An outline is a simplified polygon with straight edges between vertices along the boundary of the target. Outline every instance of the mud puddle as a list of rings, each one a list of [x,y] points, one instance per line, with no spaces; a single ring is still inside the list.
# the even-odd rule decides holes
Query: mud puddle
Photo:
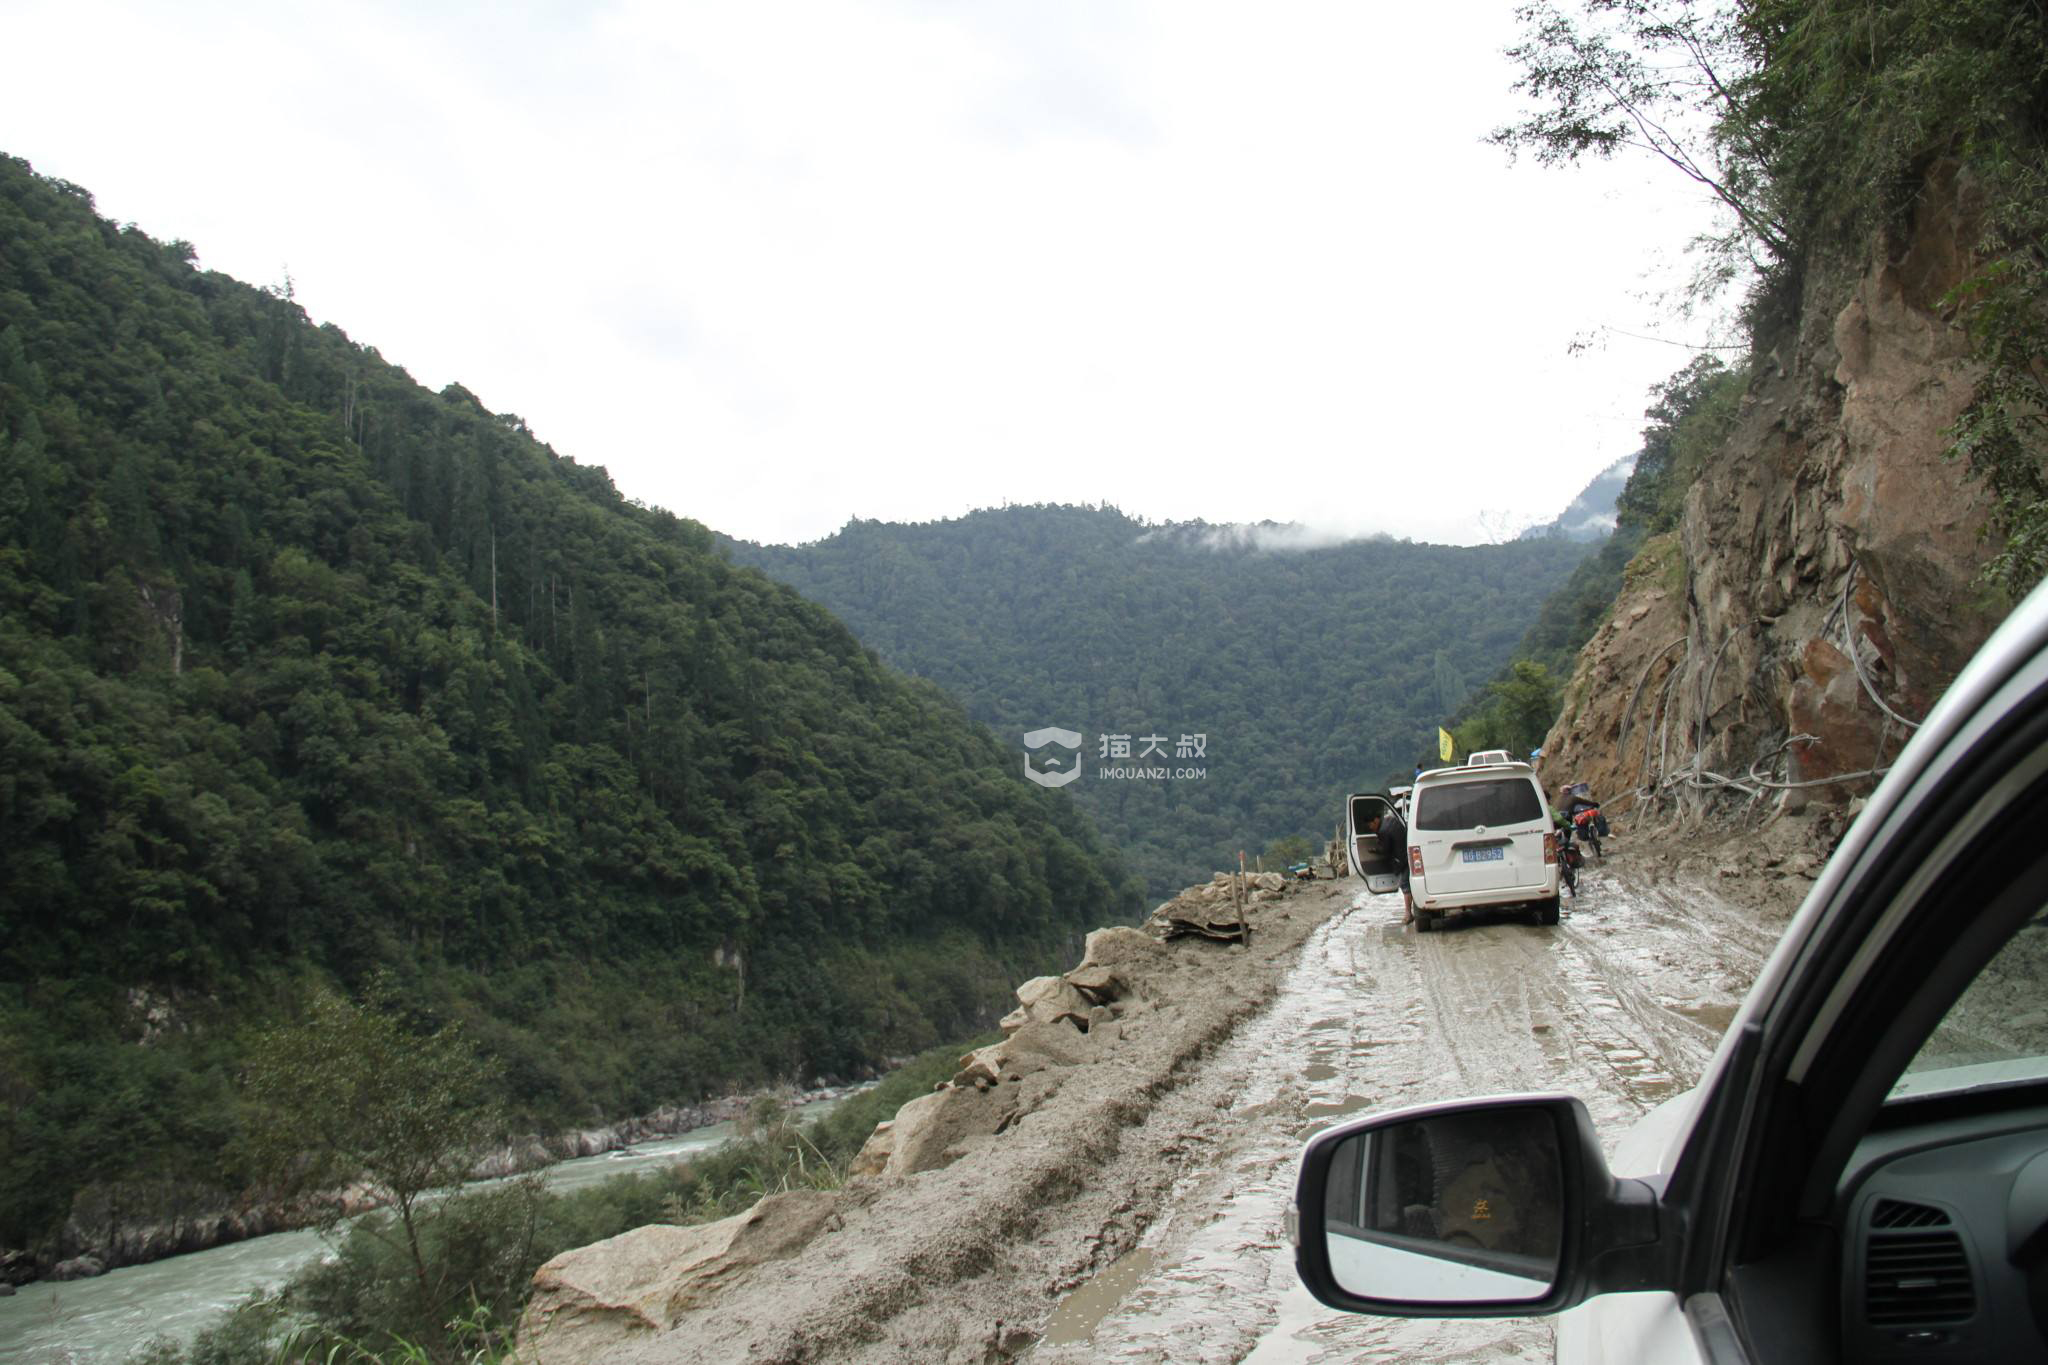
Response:
[[[1048,1320],[1044,1340],[1047,1345],[1056,1346],[1090,1341],[1097,1326],[1144,1277],[1153,1265],[1154,1252],[1140,1247],[1119,1258],[1102,1272],[1070,1292]]]

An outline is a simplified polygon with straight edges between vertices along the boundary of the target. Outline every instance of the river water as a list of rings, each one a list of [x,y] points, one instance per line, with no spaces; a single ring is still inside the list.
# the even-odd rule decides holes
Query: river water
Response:
[[[276,1288],[305,1263],[326,1253],[328,1243],[314,1230],[273,1234],[141,1265],[120,1268],[87,1280],[33,1283],[0,1300],[0,1365],[98,1365],[120,1361],[150,1338],[162,1334],[183,1343],[254,1290]],[[720,1145],[734,1135],[734,1124],[723,1122],[604,1154],[561,1162],[540,1172],[550,1189],[572,1190],[620,1176],[654,1169]],[[821,1117],[839,1101],[823,1097],[797,1106],[793,1113],[807,1120]]]

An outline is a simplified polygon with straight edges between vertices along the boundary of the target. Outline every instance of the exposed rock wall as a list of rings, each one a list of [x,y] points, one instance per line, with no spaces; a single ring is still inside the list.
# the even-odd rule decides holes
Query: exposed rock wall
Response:
[[[1798,814],[1814,802],[1832,809],[1868,792],[1882,769],[2003,614],[1973,581],[1991,551],[1980,535],[1989,500],[1961,465],[1943,460],[1944,432],[1969,402],[1979,373],[1945,295],[1970,272],[1974,193],[1949,170],[1936,169],[1905,240],[1881,239],[1858,268],[1812,272],[1797,329],[1759,362],[1731,437],[1688,492],[1674,548],[1651,542],[1609,622],[1581,654],[1560,722],[1544,746],[1546,786],[1584,779],[1617,808],[1635,791],[1639,819],[1691,821],[1736,799],[1762,812]]]

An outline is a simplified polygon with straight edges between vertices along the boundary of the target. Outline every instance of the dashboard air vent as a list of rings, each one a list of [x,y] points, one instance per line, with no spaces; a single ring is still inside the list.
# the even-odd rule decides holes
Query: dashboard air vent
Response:
[[[1941,1208],[1885,1198],[1877,1203],[1871,1216],[1871,1226],[1875,1229],[1942,1227],[1949,1226],[1949,1215]]]
[[[1936,1207],[1888,1199],[1879,1201],[1872,1209],[1867,1237],[1864,1282],[1866,1318],[1870,1325],[1877,1328],[1960,1322],[1972,1316],[1977,1306],[1967,1253],[1946,1212]]]

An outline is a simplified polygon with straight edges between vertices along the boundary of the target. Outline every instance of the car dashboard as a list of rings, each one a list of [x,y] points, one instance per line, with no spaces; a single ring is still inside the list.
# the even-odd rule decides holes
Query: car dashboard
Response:
[[[1840,1187],[1842,1358],[1854,1362],[1956,1364],[2048,1359],[2048,1106],[1983,1108],[1984,1096],[1959,1105],[1934,1100],[1888,1105],[1878,1126],[1860,1142]]]

